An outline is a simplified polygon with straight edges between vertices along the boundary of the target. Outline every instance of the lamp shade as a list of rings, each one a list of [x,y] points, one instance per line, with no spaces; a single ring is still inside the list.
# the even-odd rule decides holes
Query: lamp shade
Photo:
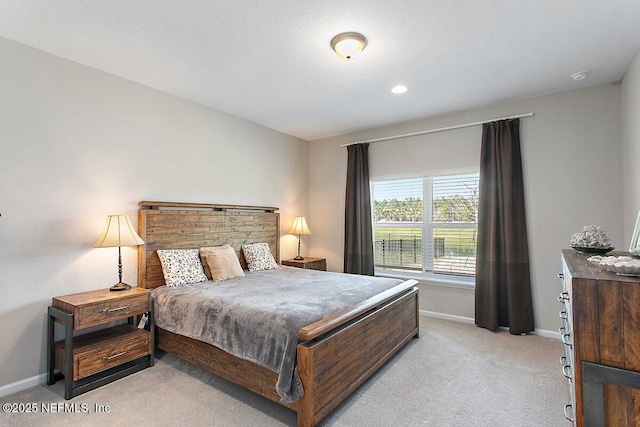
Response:
[[[144,242],[135,231],[127,215],[109,215],[102,233],[94,245],[95,248],[108,247],[133,246],[145,244]]]
[[[305,217],[299,216],[301,217],[295,217],[291,229],[289,230],[289,234],[306,235],[311,234],[311,233],[307,225]]]

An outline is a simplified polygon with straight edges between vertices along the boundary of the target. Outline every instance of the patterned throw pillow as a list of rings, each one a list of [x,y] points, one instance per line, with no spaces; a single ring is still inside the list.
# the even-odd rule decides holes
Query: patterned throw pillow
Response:
[[[199,255],[199,249],[177,249],[175,250],[157,250],[158,255],[161,263],[166,285],[169,287],[173,287],[188,284],[207,281]]]
[[[256,271],[274,269],[278,268],[278,265],[275,261],[267,243],[256,243],[252,244],[242,245],[242,250],[250,272]]]

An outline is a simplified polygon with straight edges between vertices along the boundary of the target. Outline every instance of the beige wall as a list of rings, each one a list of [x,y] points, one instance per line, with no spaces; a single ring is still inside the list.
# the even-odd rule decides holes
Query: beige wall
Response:
[[[294,216],[307,214],[307,179],[308,143],[260,126],[4,39],[0,39],[0,229],[0,329],[3,339],[0,349],[0,387],[45,373],[45,311],[53,296],[108,287],[117,282],[117,249],[92,249],[108,214],[128,214],[135,224],[137,203],[142,200],[183,201],[277,206],[281,208],[282,229],[286,228]],[[133,285],[136,281],[136,249],[123,247],[124,280]],[[294,257],[297,249],[295,237],[282,235],[282,258]]]
[[[560,283],[556,276],[560,268],[560,249],[568,247],[569,238],[585,225],[598,224],[606,230],[616,247],[623,248],[627,239],[622,227],[622,148],[620,132],[620,86],[611,84],[551,95],[379,129],[315,141],[310,143],[309,204],[309,225],[314,233],[310,240],[310,254],[327,257],[329,270],[342,271],[344,201],[346,173],[346,149],[339,146],[344,143],[449,126],[533,111],[535,117],[521,119],[521,131],[535,315],[537,328],[554,332],[560,325],[556,297],[560,290]],[[371,174],[377,176],[463,168],[478,166],[481,126],[370,144]],[[446,288],[425,283],[421,285],[421,309],[456,316],[474,318],[473,289]]]
[[[623,78],[621,94],[622,106],[621,112],[622,118],[623,160],[624,215],[624,232],[627,239],[625,248],[628,248],[638,212],[640,208],[640,52],[638,52]]]
[[[570,235],[586,224],[602,224],[618,248],[626,248],[640,202],[640,119],[640,60],[637,55],[621,86],[604,85],[308,143],[240,119],[0,38],[0,214],[0,329],[4,339],[0,351],[0,387],[45,373],[45,312],[52,296],[106,287],[116,282],[116,250],[91,248],[108,214],[127,213],[135,223],[138,200],[166,200],[270,205],[280,206],[284,233],[295,215],[306,214],[313,235],[303,239],[303,254],[327,257],[330,270],[342,271],[344,196],[346,151],[340,143],[429,129],[530,111],[536,115],[521,122],[535,307],[538,329],[555,330],[559,325],[555,298],[558,292],[559,248],[567,247]],[[375,176],[475,167],[479,158],[480,127],[476,127],[371,145],[371,172]],[[453,316],[473,317],[473,290],[430,285],[421,283],[421,309]],[[124,281],[136,283],[136,251],[124,247]],[[296,251],[296,238],[282,234],[282,258],[293,257]]]

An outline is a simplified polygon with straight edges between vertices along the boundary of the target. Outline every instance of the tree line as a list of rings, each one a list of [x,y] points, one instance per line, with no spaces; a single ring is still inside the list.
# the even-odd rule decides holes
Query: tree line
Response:
[[[433,210],[434,222],[458,222],[473,223],[477,222],[478,201],[477,194],[467,197],[459,195],[438,198],[433,201]],[[374,200],[374,221],[379,222],[423,222],[423,200],[420,198],[409,197],[400,201],[396,198],[381,200]]]

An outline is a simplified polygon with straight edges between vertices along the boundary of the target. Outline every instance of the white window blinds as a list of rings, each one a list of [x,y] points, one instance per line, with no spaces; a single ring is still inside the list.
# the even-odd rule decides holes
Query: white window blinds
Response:
[[[373,181],[373,205],[374,249],[376,268],[382,270],[405,271],[417,271],[468,276],[475,274],[475,264],[479,173],[473,174],[432,176]]]

